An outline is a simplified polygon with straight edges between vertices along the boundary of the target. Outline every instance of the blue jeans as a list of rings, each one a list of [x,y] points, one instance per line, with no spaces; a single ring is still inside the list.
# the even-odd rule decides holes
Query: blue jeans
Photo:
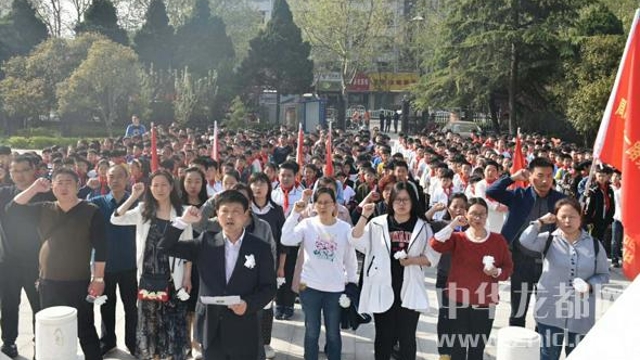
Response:
[[[320,291],[308,287],[304,290],[301,290],[299,294],[305,318],[304,360],[318,360],[319,348],[318,342],[321,330],[321,312],[324,316],[324,320],[327,344],[326,353],[328,360],[341,360],[341,336],[340,329],[341,309],[339,303],[339,299],[342,292],[337,293]]]
[[[615,262],[619,261],[621,257],[622,253],[622,247],[624,231],[623,225],[620,221],[614,220],[612,224],[612,234],[611,255],[611,259]]]
[[[567,330],[556,327],[542,324],[538,322],[537,325],[537,331],[542,337],[541,341],[540,358],[542,360],[558,360],[561,354],[565,338],[566,336],[566,345],[564,346],[566,355],[568,357],[585,335],[566,331]]]

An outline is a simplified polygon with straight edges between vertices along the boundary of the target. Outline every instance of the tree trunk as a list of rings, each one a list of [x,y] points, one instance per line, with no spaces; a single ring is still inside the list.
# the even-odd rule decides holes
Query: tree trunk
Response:
[[[280,109],[281,96],[279,91],[277,92],[276,93],[276,124],[279,125],[280,123],[280,113],[281,107]],[[286,125],[287,125],[285,121],[284,123]]]
[[[496,97],[493,91],[490,95],[489,99],[489,103],[490,117],[494,130],[497,134],[500,134],[500,123],[498,117],[498,107],[496,103]]]
[[[337,128],[341,129],[346,130],[346,110],[348,107],[348,96],[345,85],[342,89],[341,95],[338,100],[337,119]]]
[[[516,42],[512,41],[511,45],[510,64],[509,94],[509,134],[513,136],[517,127],[516,110],[517,73],[518,71],[518,51]],[[519,0],[512,0],[512,31],[516,32],[519,22]]]

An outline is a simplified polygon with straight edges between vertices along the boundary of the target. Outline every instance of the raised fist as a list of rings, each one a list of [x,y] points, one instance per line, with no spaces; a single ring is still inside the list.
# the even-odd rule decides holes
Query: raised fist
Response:
[[[145,190],[145,184],[140,182],[135,184],[132,187],[132,196],[139,198],[143,194]]]

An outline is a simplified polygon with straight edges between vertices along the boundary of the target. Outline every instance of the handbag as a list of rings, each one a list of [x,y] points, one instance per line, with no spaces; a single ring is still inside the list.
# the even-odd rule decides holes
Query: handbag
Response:
[[[138,296],[138,300],[144,301],[167,302],[170,298],[170,285],[172,280],[171,277],[175,264],[175,257],[170,266],[170,275],[156,273],[156,269],[158,268],[158,259],[156,255],[156,246],[154,246],[153,254],[154,258],[154,266],[152,272],[144,272],[141,276],[139,283]]]

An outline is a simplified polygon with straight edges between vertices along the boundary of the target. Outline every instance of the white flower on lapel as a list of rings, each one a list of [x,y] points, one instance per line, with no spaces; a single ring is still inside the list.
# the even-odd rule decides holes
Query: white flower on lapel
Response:
[[[253,254],[249,254],[251,255],[245,255],[245,261],[244,266],[250,269],[253,269],[256,265],[255,258]]]

